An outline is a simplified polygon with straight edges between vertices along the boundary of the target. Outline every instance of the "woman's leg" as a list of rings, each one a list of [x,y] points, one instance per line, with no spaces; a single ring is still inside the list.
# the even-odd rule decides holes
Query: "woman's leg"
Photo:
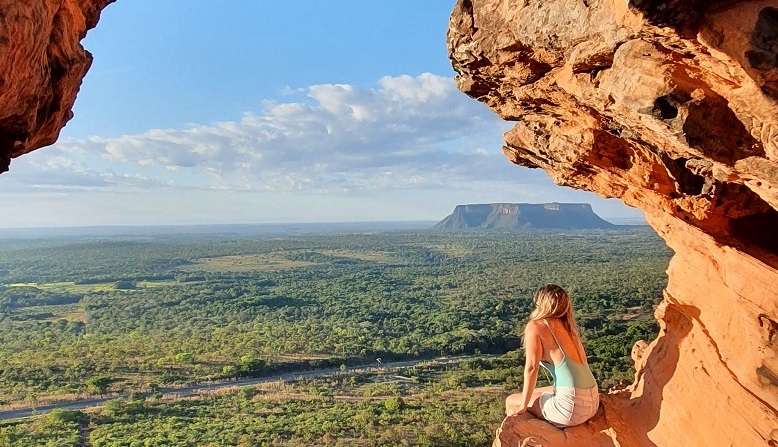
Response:
[[[528,411],[536,416],[540,416],[540,407],[539,398],[542,393],[553,393],[553,386],[549,386],[538,388],[534,391],[529,403]],[[506,399],[505,403],[507,416],[511,415],[521,407],[524,399],[522,392],[509,395]]]
[[[507,417],[513,414],[520,408],[523,401],[523,392],[518,392],[520,393],[515,393],[508,396],[505,401],[505,411]]]
[[[528,411],[529,412],[537,417],[542,418],[540,396],[546,393],[553,394],[554,390],[554,386],[548,386],[546,387],[537,388],[534,392],[529,404]]]

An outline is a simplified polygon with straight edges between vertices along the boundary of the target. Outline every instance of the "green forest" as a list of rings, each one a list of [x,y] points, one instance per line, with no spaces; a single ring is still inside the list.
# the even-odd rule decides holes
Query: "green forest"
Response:
[[[117,398],[95,411],[54,413],[0,425],[0,446],[77,446],[87,437],[92,446],[307,445],[314,439],[322,445],[488,445],[502,414],[502,397],[519,387],[523,357],[519,336],[530,310],[532,292],[545,283],[559,283],[571,293],[592,366],[603,390],[633,378],[629,351],[636,340],[653,338],[657,328],[651,315],[667,279],[664,272],[671,252],[648,227],[623,227],[617,230],[576,232],[479,233],[391,232],[243,237],[193,235],[17,240],[0,241],[0,407],[6,408],[103,395]],[[410,359],[431,359],[443,356],[473,356],[456,366],[410,368],[400,381],[377,373],[297,381],[184,399],[160,398],[158,390],[196,382],[257,377],[284,372]]]

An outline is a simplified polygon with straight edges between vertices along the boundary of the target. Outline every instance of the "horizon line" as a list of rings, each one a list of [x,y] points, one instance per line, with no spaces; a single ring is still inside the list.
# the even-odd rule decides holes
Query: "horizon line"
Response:
[[[411,220],[365,220],[343,221],[290,221],[268,222],[228,223],[150,223],[106,224],[62,225],[54,225],[0,227],[0,231],[17,230],[49,230],[72,229],[113,228],[119,229],[124,228],[139,228],[162,227],[168,228],[179,227],[203,227],[236,226],[278,226],[301,225],[343,225],[366,224],[420,224],[437,223],[442,219],[413,219]],[[612,220],[623,221],[642,221],[643,223],[638,225],[648,225],[644,218],[636,217],[612,216],[599,216],[603,219],[615,224]]]
[[[98,228],[123,228],[130,227],[134,228],[143,227],[193,227],[216,226],[247,226],[270,225],[304,225],[327,224],[331,225],[342,224],[369,224],[392,223],[420,223],[437,222],[438,220],[431,219],[389,220],[377,220],[329,221],[325,220],[319,221],[281,221],[220,223],[216,222],[210,223],[138,223],[116,224],[50,225],[17,226],[5,227],[0,226],[0,231],[5,230],[57,229]]]

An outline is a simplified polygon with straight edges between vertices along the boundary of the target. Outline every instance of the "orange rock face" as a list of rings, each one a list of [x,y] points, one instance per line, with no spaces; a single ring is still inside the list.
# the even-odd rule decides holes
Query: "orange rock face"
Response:
[[[101,9],[114,0],[0,0],[0,172],[7,170],[11,159],[40,147],[52,144],[57,138],[61,129],[72,116],[72,107],[82,80],[92,61],[91,55],[80,44],[87,31],[96,25]]]
[[[638,372],[631,390],[607,397],[606,414],[586,426],[562,432],[537,422],[509,417],[502,425],[495,445],[507,446],[541,428],[544,445],[685,446],[778,446],[778,185],[778,1],[528,0],[460,0],[452,13],[447,41],[460,90],[484,103],[515,125],[505,136],[504,154],[515,164],[546,170],[558,184],[589,190],[643,209],[652,225],[675,252],[668,271],[669,283],[656,314],[661,326],[660,336],[649,344],[641,344],[633,351]]]

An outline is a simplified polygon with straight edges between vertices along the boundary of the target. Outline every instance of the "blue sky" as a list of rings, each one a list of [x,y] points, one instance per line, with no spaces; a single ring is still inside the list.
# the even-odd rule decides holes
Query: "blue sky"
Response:
[[[373,2],[343,1],[264,2],[249,0],[218,2],[199,0],[121,0],[105,9],[100,23],[83,42],[96,58],[77,99],[74,118],[64,130],[58,144],[14,160],[10,172],[0,176],[0,196],[8,213],[0,219],[0,226],[291,222],[395,220],[434,220],[444,217],[457,203],[496,202],[589,201],[604,216],[639,216],[638,212],[611,200],[553,185],[544,173],[511,166],[500,153],[501,134],[509,127],[484,107],[456,91],[444,44],[450,0]]]

